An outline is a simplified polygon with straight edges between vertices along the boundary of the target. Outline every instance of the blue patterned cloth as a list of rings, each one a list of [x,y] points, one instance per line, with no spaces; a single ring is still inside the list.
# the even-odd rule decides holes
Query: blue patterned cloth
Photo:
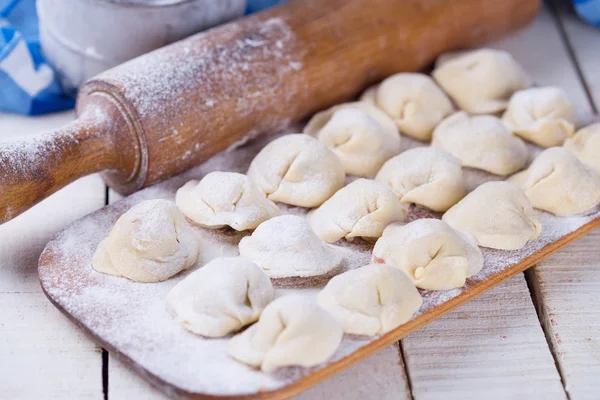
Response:
[[[282,3],[286,2],[288,0],[248,0],[247,3],[246,14],[250,14],[273,6]]]
[[[590,24],[596,26],[600,27],[600,0],[573,0],[574,6],[577,13],[580,17]]]
[[[72,108],[74,104],[74,100],[64,94],[52,69],[43,58],[39,42],[37,18],[35,7],[35,0],[0,0],[0,110],[32,115],[40,114]]]

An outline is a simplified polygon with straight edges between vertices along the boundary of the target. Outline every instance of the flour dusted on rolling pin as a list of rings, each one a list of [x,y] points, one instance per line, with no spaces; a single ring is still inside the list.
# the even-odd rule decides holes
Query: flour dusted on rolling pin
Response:
[[[121,84],[128,99],[133,103],[140,114],[161,114],[163,102],[174,102],[176,107],[188,107],[182,94],[188,90],[193,82],[199,82],[210,92],[211,86],[218,82],[228,82],[232,88],[238,89],[248,84],[248,79],[258,80],[263,90],[248,93],[247,98],[259,98],[263,100],[247,105],[242,97],[230,113],[235,114],[252,112],[264,102],[268,102],[277,83],[290,71],[299,71],[303,66],[301,58],[292,51],[295,46],[295,37],[289,26],[281,18],[273,18],[262,23],[255,29],[237,39],[244,30],[243,24],[235,23],[220,28],[219,43],[196,36],[176,44],[171,51],[153,52],[142,57],[139,61],[132,64],[132,68],[110,70],[99,76],[104,80],[117,82]],[[229,93],[225,92],[215,93],[199,100],[194,106],[200,111],[205,111],[218,105],[220,101],[228,98]],[[265,64],[272,65],[268,73],[260,73]],[[290,98],[296,93],[290,92]]]
[[[307,45],[297,38],[288,24],[282,18],[273,18],[260,21],[251,17],[186,39],[140,57],[104,73],[85,84],[80,91],[80,103],[86,101],[87,105],[94,106],[94,96],[110,92],[130,119],[129,128],[140,144],[140,157],[139,181],[147,185],[192,167],[245,137],[279,130],[304,113],[307,86],[302,71]]]

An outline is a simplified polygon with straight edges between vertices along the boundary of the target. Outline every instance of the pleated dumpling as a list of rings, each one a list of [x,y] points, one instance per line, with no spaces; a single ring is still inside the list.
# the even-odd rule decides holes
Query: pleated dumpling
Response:
[[[562,89],[554,87],[535,87],[517,92],[511,98],[502,119],[515,134],[526,140],[543,147],[561,146],[568,137],[573,135],[578,123],[578,117],[574,107],[567,95]]]
[[[528,159],[528,152],[526,144],[519,138],[512,134],[499,118],[489,115],[471,116],[462,110],[450,116],[440,123],[436,128],[433,135],[432,146],[442,148],[459,159],[464,167],[469,167],[483,170],[498,175],[507,176],[525,167]]]
[[[444,222],[436,219],[419,219],[405,225],[392,224],[386,228],[381,238],[376,242],[373,252],[373,261],[391,265],[405,272],[418,288],[433,290],[444,290],[462,287],[465,283],[466,279],[478,273],[483,267],[483,256],[475,240],[469,233],[457,231]]]
[[[384,334],[407,322],[420,307],[422,303],[422,299],[417,289],[405,273],[391,266],[383,264],[373,264],[348,271],[331,279],[325,287],[319,294],[317,300],[318,304],[334,316],[341,325],[344,331],[349,334],[368,335]]]
[[[466,193],[466,188],[460,161],[449,153],[441,149],[432,147],[418,147],[406,151],[392,158],[385,163],[376,176],[375,181],[390,187],[403,203],[412,203],[422,205],[434,211],[443,212],[458,202]]]
[[[297,295],[290,295],[281,297],[271,302],[263,311],[258,322],[234,337],[229,341],[228,348],[229,355],[238,361],[265,371],[269,372],[281,367],[294,366],[311,367],[325,362],[331,358],[341,343],[343,331],[339,323],[326,311],[315,303],[313,299]]]
[[[432,75],[436,81],[450,96],[461,110],[476,114],[484,114],[502,112],[506,107],[509,99],[513,93],[531,86],[531,80],[524,70],[508,52],[489,48],[483,48],[470,51],[464,51],[444,54],[439,57]]]
[[[573,137],[567,139],[564,144],[564,147],[578,157],[580,161],[594,169],[600,176],[600,123],[595,123],[577,131]]]
[[[521,188],[512,183],[501,181],[499,182],[488,182],[479,186],[443,215],[443,221],[456,230],[466,232],[474,237],[478,245],[491,248],[505,250],[520,250],[528,241],[537,237],[542,229],[541,224],[529,200]]]
[[[323,144],[311,136],[302,134],[288,134],[272,141],[261,150],[252,161],[248,170],[247,174],[270,200],[276,201],[302,207],[317,207],[330,197],[344,184],[345,174],[342,164],[336,155]]]
[[[273,298],[274,290],[269,277],[255,264],[249,260],[242,257],[221,257],[213,260],[192,273],[170,290],[167,299],[167,306],[177,322],[193,333],[209,337],[221,337],[236,331],[258,319],[262,311]]]
[[[567,216],[582,213],[596,205],[600,202],[600,176],[596,174],[594,170],[581,162],[576,156],[563,147],[552,147],[539,154],[527,170],[513,176],[510,181],[522,187],[534,208],[540,209],[559,216]]]
[[[176,194],[176,203],[184,214],[199,225],[209,228],[220,228],[224,226],[229,226],[238,231],[253,229],[266,220],[279,214],[278,207],[262,193],[256,185],[247,176],[237,173],[216,171],[208,174],[199,181],[191,180],[179,189]]]
[[[353,102],[335,106],[327,110],[314,115],[305,128],[303,132],[315,137],[335,153],[341,161],[347,174],[366,177],[373,177],[386,160],[400,152],[400,136],[394,122],[382,111],[370,103],[364,102]]]
[[[401,133],[405,134],[422,141],[429,141],[434,127],[445,117],[453,112],[453,106],[451,101],[429,76],[419,73],[401,73],[390,76],[375,88],[366,90],[360,100],[373,102],[393,119]]]
[[[305,278],[329,276],[341,270],[342,257],[339,252],[319,238],[310,228],[305,218],[293,215],[283,215],[271,219],[263,223],[249,236],[243,238],[239,244],[240,255],[251,260],[261,267],[269,277],[274,279],[293,278]]]
[[[308,214],[308,220],[311,228],[323,240],[331,243],[343,238],[350,240],[356,237],[361,237],[367,239],[375,239],[379,237],[387,225],[393,222],[403,222],[407,212],[407,207],[402,203],[391,189],[375,181],[366,179],[358,179],[341,189],[322,205]]]
[[[96,271],[127,278],[134,281],[143,282],[156,282],[163,281],[194,265],[198,257],[199,247],[195,234],[174,202],[168,200],[158,199],[142,201],[123,214],[116,222],[108,236],[98,246],[92,260],[92,266]]]

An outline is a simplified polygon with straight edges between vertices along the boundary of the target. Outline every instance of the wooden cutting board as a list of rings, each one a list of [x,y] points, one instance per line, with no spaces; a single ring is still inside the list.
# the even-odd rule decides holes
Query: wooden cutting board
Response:
[[[166,281],[152,284],[136,283],[125,279],[98,273],[91,268],[91,259],[97,245],[108,233],[121,214],[140,201],[159,198],[174,199],[175,191],[189,179],[200,179],[210,171],[219,170],[245,172],[251,160],[271,137],[220,153],[200,166],[161,184],[145,189],[79,220],[58,234],[47,246],[39,261],[39,274],[42,287],[50,300],[63,312],[101,345],[120,358],[160,390],[172,396],[187,398],[273,399],[291,397],[396,341],[534,264],[600,225],[600,209],[595,209],[585,215],[563,218],[537,211],[543,226],[541,235],[517,252],[483,249],[485,264],[481,272],[467,281],[465,288],[443,291],[422,291],[424,304],[411,321],[384,335],[374,338],[347,335],[333,358],[326,364],[313,368],[284,368],[270,375],[250,368],[228,357],[226,347],[228,339],[207,339],[193,335],[175,323],[166,311],[165,298],[171,288],[193,270]],[[237,244],[244,235],[227,229],[213,230],[194,227],[201,244],[202,264],[216,256],[237,254]],[[358,240],[352,243],[340,242],[335,245],[346,255],[345,270],[368,264],[371,256],[372,244]],[[486,181],[500,178],[483,172],[465,169],[469,190]],[[276,287],[276,296],[294,292],[313,297],[321,286],[299,288]],[[412,206],[408,219],[441,216],[425,209]],[[305,209],[280,205],[283,213],[306,214]],[[403,136],[404,149],[424,145]],[[530,146],[532,156],[541,150]]]

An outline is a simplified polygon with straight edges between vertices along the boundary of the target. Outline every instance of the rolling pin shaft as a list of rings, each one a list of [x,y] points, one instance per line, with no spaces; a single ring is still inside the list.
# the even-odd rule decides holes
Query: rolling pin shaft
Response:
[[[2,177],[0,187],[0,221],[8,220],[76,178],[97,171],[104,171],[107,183],[122,193],[129,193],[190,168],[245,138],[279,129],[316,111],[351,98],[368,85],[397,72],[418,70],[430,64],[440,52],[473,46],[505,35],[523,26],[533,18],[539,6],[539,0],[455,0],[296,0],[269,10],[188,38],[130,61],[91,79],[80,90],[76,107],[80,120],[65,131],[82,142],[52,154],[40,154],[32,160],[33,168],[26,168],[17,175],[11,168],[11,156],[0,158]],[[64,132],[52,136],[59,142]],[[0,145],[0,152],[14,151]]]

